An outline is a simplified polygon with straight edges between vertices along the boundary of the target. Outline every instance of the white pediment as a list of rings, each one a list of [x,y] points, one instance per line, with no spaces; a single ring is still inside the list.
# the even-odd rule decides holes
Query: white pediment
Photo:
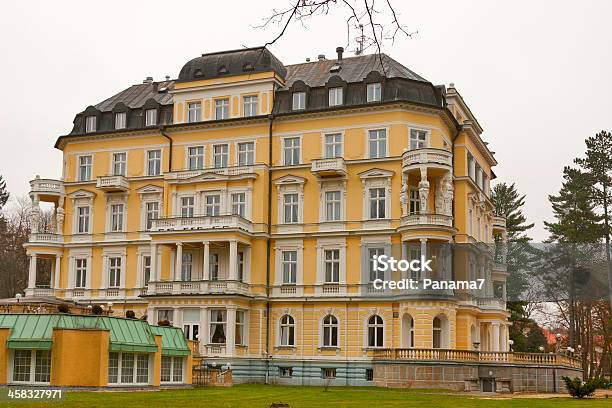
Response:
[[[80,189],[68,194],[69,197],[73,199],[84,198],[91,198],[95,197],[96,193],[87,190],[81,189]]]
[[[158,186],[150,184],[148,184],[136,190],[140,194],[159,194],[163,193],[163,187]]]
[[[288,175],[284,176],[274,180],[275,185],[283,185],[300,184],[304,184],[306,181],[306,179],[298,176],[291,175]]]
[[[387,178],[393,177],[394,173],[393,171],[376,168],[375,168],[364,171],[358,174],[361,179]]]

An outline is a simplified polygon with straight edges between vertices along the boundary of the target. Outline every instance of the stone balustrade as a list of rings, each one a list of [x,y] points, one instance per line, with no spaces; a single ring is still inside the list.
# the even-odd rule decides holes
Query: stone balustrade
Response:
[[[342,157],[335,157],[337,158],[316,159],[311,161],[311,172],[316,175],[324,177],[327,176],[343,176],[347,173],[345,161]]]
[[[177,231],[207,229],[232,228],[236,228],[244,230],[248,232],[252,232],[252,223],[239,215],[232,214],[230,215],[203,216],[185,217],[180,217],[160,218],[152,220],[152,225],[151,232]]]
[[[402,156],[402,161],[403,169],[407,170],[411,168],[416,168],[422,165],[432,165],[437,167],[452,168],[453,162],[453,156],[451,152],[443,149],[429,148],[421,148],[423,149],[409,150],[404,152]]]
[[[249,294],[249,285],[243,282],[227,280],[219,281],[210,280],[208,281],[166,281],[150,282],[146,295],[164,295],[169,294],[173,295],[192,294]]]

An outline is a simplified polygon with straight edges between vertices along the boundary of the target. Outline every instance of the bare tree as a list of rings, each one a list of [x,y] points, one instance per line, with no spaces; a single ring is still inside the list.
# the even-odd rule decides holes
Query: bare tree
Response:
[[[352,38],[356,38],[358,45],[354,52],[359,55],[369,48],[375,48],[379,56],[384,43],[389,42],[394,43],[397,37],[411,38],[419,32],[410,30],[400,23],[399,16],[391,0],[378,1],[369,0],[294,0],[289,6],[281,9],[273,9],[271,13],[257,28],[266,28],[270,26],[277,26],[279,30],[278,34],[264,46],[272,45],[282,38],[291,24],[296,22],[305,27],[311,19],[335,13],[343,14],[346,22],[346,40],[348,49]]]

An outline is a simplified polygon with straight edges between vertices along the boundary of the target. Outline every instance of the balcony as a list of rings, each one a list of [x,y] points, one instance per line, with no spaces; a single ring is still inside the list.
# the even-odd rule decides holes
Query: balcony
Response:
[[[51,233],[33,233],[30,235],[29,242],[32,243],[59,243],[63,242],[63,238],[62,235]]]
[[[242,282],[230,280],[218,281],[208,280],[210,281],[166,281],[150,282],[146,294],[149,295],[185,295],[196,294],[200,295],[205,294],[238,294],[247,295],[249,291],[249,285]]]
[[[438,214],[414,214],[410,215],[404,216],[401,219],[401,227],[410,227],[433,226],[451,228],[453,227],[453,217],[448,215]]]
[[[118,175],[116,176],[104,176],[98,177],[96,187],[99,189],[110,192],[123,192],[129,190],[129,183],[127,179],[123,176]]]
[[[427,148],[412,150],[405,151],[402,156],[402,162],[403,170],[405,171],[419,168],[422,165],[426,165],[429,167],[435,167],[450,170],[453,164],[453,157],[451,152],[443,149]]]
[[[30,181],[30,194],[38,196],[40,201],[47,202],[55,202],[65,195],[65,190],[64,186],[63,181],[50,179],[42,179],[37,176],[34,180]]]
[[[494,216],[493,219],[493,231],[496,232],[504,232],[506,229],[506,218],[504,217]]]
[[[256,170],[256,165],[248,165],[246,166],[241,166],[219,167],[218,168],[212,167],[202,168],[204,169],[180,170],[166,173],[164,178],[169,181],[179,182],[182,181],[188,181],[192,179],[197,178],[200,176],[223,176],[228,177],[249,175],[256,178],[255,168]]]
[[[344,176],[347,174],[345,160],[341,157],[336,158],[320,159],[316,159],[312,161],[311,168],[312,173],[319,177],[339,177]]]
[[[152,220],[152,225],[151,232],[187,231],[190,230],[225,229],[240,229],[248,232],[252,232],[252,223],[239,215],[232,214],[232,215],[203,216],[185,217],[179,217],[161,218]]]

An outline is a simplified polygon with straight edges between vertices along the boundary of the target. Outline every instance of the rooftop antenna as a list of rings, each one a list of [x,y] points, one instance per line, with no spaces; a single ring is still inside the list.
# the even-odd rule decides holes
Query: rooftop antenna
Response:
[[[359,24],[359,28],[361,32],[360,37],[359,35],[356,39],[358,46],[355,52],[355,55],[361,55],[363,54],[365,38],[364,35],[364,31],[363,24]]]

